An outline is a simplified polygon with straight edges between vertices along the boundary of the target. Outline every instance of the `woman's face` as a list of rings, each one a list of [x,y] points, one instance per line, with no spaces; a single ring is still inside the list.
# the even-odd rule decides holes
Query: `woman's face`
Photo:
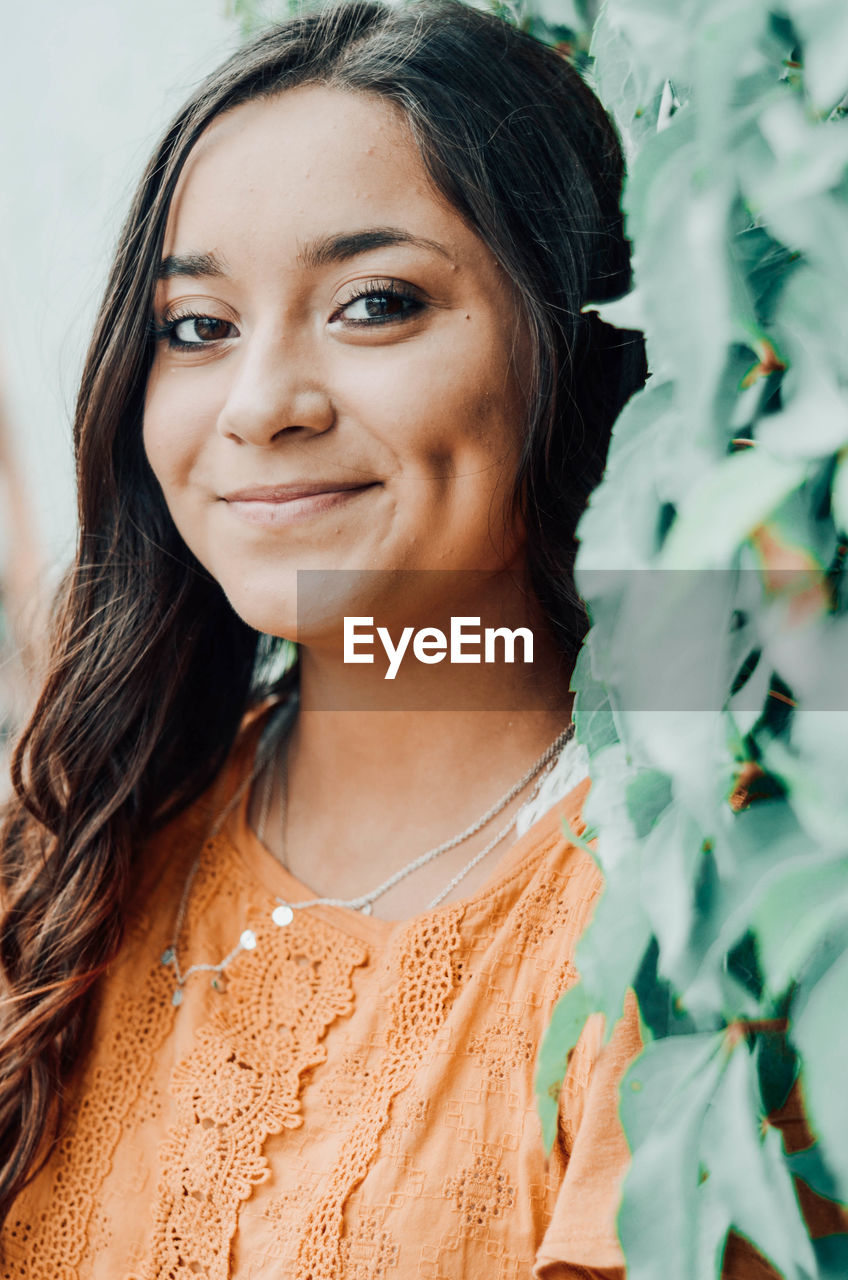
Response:
[[[406,602],[394,570],[480,570],[495,574],[522,561],[523,532],[507,517],[525,418],[525,395],[515,370],[526,362],[527,342],[510,285],[488,248],[434,189],[401,112],[377,97],[309,85],[239,107],[213,122],[188,159],[171,207],[154,310],[157,338],[144,413],[144,448],[186,545],[217,580],[241,617],[256,629],[305,641],[340,622],[342,614],[383,613],[376,621],[400,619]],[[321,608],[296,616],[298,570],[389,571],[381,574],[334,573]],[[413,574],[419,611],[430,577]]]

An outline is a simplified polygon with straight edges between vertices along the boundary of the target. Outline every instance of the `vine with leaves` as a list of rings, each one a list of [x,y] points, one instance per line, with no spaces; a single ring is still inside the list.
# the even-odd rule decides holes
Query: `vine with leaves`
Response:
[[[718,1277],[730,1230],[745,1236],[786,1280],[848,1276],[848,1235],[811,1240],[801,1208],[800,1182],[837,1203],[848,1198],[848,1106],[843,1076],[848,1046],[848,627],[844,569],[848,543],[848,215],[848,9],[836,2],[607,0],[591,34],[591,75],[627,146],[626,227],[634,248],[634,290],[623,300],[597,308],[608,323],[645,330],[652,376],[616,423],[607,471],[579,527],[578,583],[594,622],[574,676],[578,732],[591,754],[592,789],[585,811],[607,887],[577,954],[581,980],[558,1008],[539,1062],[540,1107],[550,1134],[557,1086],[586,1013],[600,1009],[612,1027],[629,986],[639,995],[646,1049],[624,1079],[620,1111],[633,1156],[618,1219],[630,1280]],[[770,1121],[796,1087],[813,1141],[795,1151]]]

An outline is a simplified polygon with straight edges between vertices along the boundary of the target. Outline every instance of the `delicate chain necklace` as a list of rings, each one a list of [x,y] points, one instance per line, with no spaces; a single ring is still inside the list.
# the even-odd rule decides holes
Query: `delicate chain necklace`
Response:
[[[559,752],[573,734],[574,725],[570,724],[534,763],[528,771],[486,813],[458,835],[420,855],[369,892],[353,899],[318,897],[297,902],[277,898],[270,918],[277,927],[285,927],[293,921],[295,912],[317,906],[328,906],[352,909],[370,916],[373,903],[410,874],[472,837],[491,821],[536,777],[536,782],[527,803],[534,799],[552,768]],[[189,977],[198,972],[213,973],[212,987],[222,990],[221,975],[241,952],[255,949],[257,941],[255,933],[247,928],[243,930],[235,947],[218,963],[197,963],[182,971],[178,957],[178,942],[184,923],[191,891],[201,860],[200,853],[188,873],[179,905],[172,940],[161,957],[162,965],[173,967],[176,986],[171,1001],[177,1007],[183,1001],[183,989]],[[484,848],[478,851],[427,906],[428,911],[439,905],[452,891],[506,836],[513,827],[518,817],[517,812]],[[217,835],[226,819],[255,779],[271,761],[276,742],[271,738],[269,758],[255,763],[254,768],[215,821],[206,843]],[[264,843],[274,773],[270,768],[264,789],[259,825],[260,837]],[[284,758],[283,772],[281,828],[284,852],[287,802],[287,770]]]
[[[290,923],[292,917],[286,913],[320,905],[342,907],[358,910],[363,914],[371,914],[373,903],[406,877],[475,835],[498,815],[528,784],[536,775],[540,774],[528,801],[534,799],[555,762],[555,757],[573,732],[573,726],[569,726],[537,760],[526,774],[482,816],[458,835],[427,851],[393,874],[374,889],[353,899],[322,897],[292,903],[278,897],[280,922]],[[515,824],[517,813],[483,849],[478,852],[453,878],[450,882],[425,908],[429,911],[439,905],[449,894],[506,836]],[[287,770],[285,756],[282,768],[281,803],[281,861],[286,865]],[[260,832],[264,841],[273,775],[269,770],[260,822]]]

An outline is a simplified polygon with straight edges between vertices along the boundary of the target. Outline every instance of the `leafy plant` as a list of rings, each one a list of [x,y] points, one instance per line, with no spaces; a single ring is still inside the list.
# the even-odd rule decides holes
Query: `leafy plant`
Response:
[[[831,1199],[848,1199],[848,1098],[843,1082],[848,1040],[848,629],[844,573],[848,542],[848,219],[848,11],[842,1],[607,0],[590,42],[596,89],[619,126],[630,160],[623,206],[634,251],[634,290],[623,300],[596,308],[610,324],[645,329],[652,377],[618,420],[605,477],[581,523],[578,582],[594,622],[574,675],[578,733],[590,751],[593,784],[586,811],[607,888],[577,954],[582,985],[565,996],[566,1008],[603,1011],[610,1032],[630,986],[639,994],[646,1047],[622,1085],[621,1114],[633,1155],[618,1221],[630,1280],[718,1276],[730,1229],[748,1238],[783,1276],[794,1279],[848,1275],[848,1236],[810,1242],[794,1177]],[[564,1011],[558,1010],[539,1061],[540,1106],[549,1112],[575,1030]],[[796,1076],[815,1143],[792,1155],[767,1117],[784,1102]]]
[[[317,6],[306,3],[302,0],[226,0],[226,15],[237,23],[242,39],[248,39],[259,32],[264,27],[272,23],[281,21],[300,12]]]

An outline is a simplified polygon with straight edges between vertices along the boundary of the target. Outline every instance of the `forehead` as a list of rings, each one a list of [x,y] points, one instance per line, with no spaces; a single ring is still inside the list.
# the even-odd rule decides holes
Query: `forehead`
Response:
[[[170,208],[164,254],[223,250],[225,255],[251,245],[254,250],[266,247],[278,256],[304,240],[358,226],[392,225],[435,237],[461,254],[475,237],[430,181],[409,126],[399,108],[377,96],[321,86],[302,86],[269,98],[251,101],[217,118],[206,130],[187,158]]]

